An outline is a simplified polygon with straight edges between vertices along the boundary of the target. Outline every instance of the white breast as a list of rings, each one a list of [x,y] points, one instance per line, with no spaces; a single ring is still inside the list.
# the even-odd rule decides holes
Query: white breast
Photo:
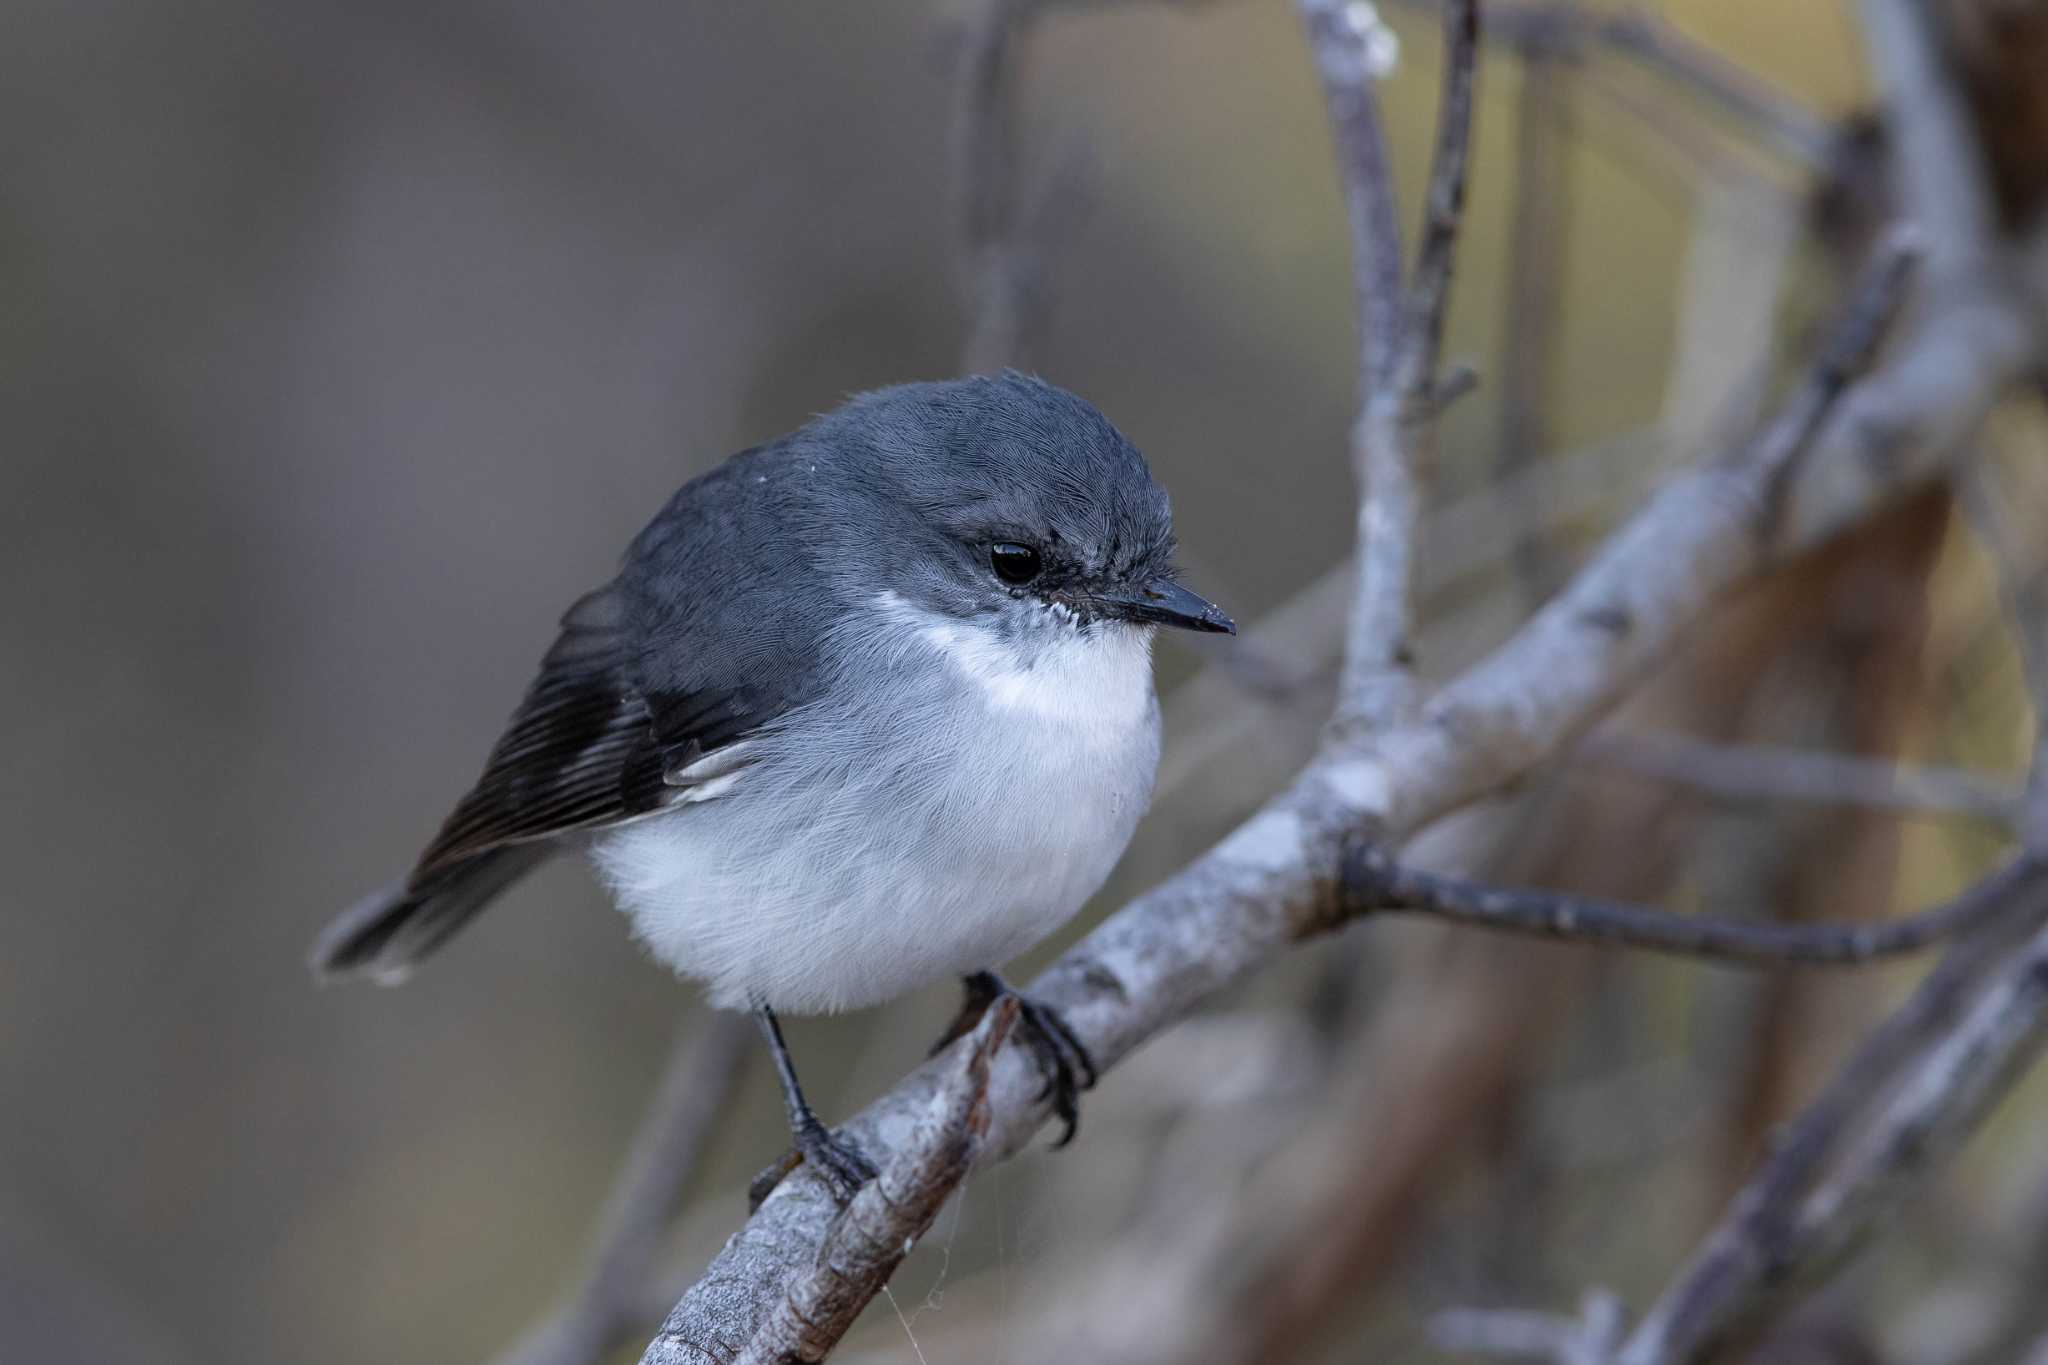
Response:
[[[642,939],[677,971],[707,981],[714,1004],[736,1008],[755,998],[792,1013],[873,1004],[945,975],[995,967],[1059,927],[1098,889],[1120,856],[1150,795],[1158,751],[1158,719],[1150,672],[1150,629],[1099,626],[1085,636],[1069,621],[1043,620],[1010,635],[923,611],[884,593],[858,658],[860,687],[843,686],[748,744],[747,762],[721,794],[606,833],[595,843],[596,860]]]

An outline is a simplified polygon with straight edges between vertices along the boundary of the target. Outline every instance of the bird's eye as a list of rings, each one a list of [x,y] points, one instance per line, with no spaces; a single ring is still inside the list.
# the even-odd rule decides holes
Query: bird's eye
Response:
[[[998,578],[1007,584],[1019,586],[1030,582],[1040,574],[1042,567],[1040,553],[1030,546],[1008,542],[997,542],[990,547],[991,567]]]

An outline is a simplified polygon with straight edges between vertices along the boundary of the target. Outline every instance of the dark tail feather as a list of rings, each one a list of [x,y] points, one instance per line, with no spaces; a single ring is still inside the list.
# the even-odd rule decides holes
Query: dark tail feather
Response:
[[[383,985],[401,982],[414,964],[434,951],[498,895],[555,851],[551,842],[538,841],[487,851],[436,873],[417,887],[403,882],[364,899],[338,916],[321,932],[308,957],[313,972],[324,981],[365,975]]]

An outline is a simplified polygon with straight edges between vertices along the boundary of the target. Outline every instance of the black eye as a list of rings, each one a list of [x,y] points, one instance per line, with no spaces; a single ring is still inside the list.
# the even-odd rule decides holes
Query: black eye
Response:
[[[1000,580],[1011,585],[1022,585],[1030,582],[1040,574],[1042,567],[1040,553],[1028,545],[999,541],[990,547],[990,560],[993,571]]]

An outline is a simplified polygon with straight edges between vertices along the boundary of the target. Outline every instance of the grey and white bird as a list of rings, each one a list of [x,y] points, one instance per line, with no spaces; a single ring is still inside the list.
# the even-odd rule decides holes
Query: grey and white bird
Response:
[[[736,455],[683,487],[632,543],[614,580],[576,602],[481,775],[402,882],[343,913],[314,944],[316,972],[395,982],[537,864],[560,850],[585,849],[652,955],[707,988],[713,1006],[754,1010],[776,1058],[797,1150],[844,1195],[874,1172],[862,1153],[820,1123],[799,1088],[775,1015],[864,1008],[950,974],[965,978],[969,994],[953,1038],[1007,987],[994,970],[1062,925],[1104,883],[1149,802],[1160,745],[1150,653],[1155,626],[1232,633],[1230,619],[1176,582],[1170,503],[1137,450],[1088,402],[1038,379],[1009,375],[893,387],[859,396],[790,435]],[[1020,1039],[1033,1049],[1071,1138],[1078,1090],[1094,1082],[1092,1061],[1055,1012],[1020,996]]]

